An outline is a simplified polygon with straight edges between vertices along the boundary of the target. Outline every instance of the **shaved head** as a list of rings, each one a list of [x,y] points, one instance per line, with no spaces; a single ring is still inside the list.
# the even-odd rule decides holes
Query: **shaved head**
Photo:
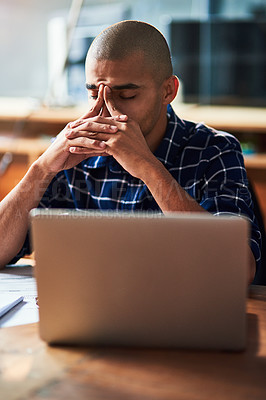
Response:
[[[143,54],[145,63],[157,82],[161,83],[173,74],[170,52],[166,40],[159,30],[149,24],[139,21],[128,20],[117,23],[102,31],[93,41],[87,55],[86,63],[92,58],[99,60],[121,60],[135,53],[139,53]]]

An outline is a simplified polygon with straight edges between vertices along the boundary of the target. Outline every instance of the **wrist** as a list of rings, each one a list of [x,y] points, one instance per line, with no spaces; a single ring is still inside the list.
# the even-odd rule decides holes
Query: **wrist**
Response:
[[[141,178],[140,178],[148,187],[155,182],[158,182],[162,177],[162,175],[165,175],[166,170],[162,163],[154,156],[153,155],[153,159],[148,161],[148,160],[143,163],[142,165]]]
[[[40,158],[35,161],[31,166],[29,170],[40,182],[43,181],[48,181],[50,182],[56,174],[55,172],[51,171],[50,170],[47,166],[45,162],[44,163],[41,156]]]

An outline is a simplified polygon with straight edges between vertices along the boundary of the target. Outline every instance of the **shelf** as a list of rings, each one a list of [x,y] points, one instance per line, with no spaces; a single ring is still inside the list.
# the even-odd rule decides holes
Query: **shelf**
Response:
[[[197,105],[178,103],[177,101],[172,104],[175,111],[180,118],[197,122],[201,122],[216,129],[223,130],[231,133],[238,132],[248,132],[266,134],[266,108],[239,107],[233,106],[213,106]]]
[[[0,136],[0,154],[10,153],[13,155],[26,155],[28,160],[27,164],[29,166],[48,148],[51,143],[50,139],[29,138],[31,139],[25,138],[11,138]]]
[[[70,107],[46,107],[31,99],[23,98],[8,98],[0,97],[0,123],[7,122],[15,122],[18,120],[23,121],[28,123],[33,122],[42,123],[57,124],[65,124],[78,118],[84,114],[88,109],[88,105],[85,103],[81,105]]]
[[[262,154],[249,155],[244,157],[245,161],[245,165],[247,169],[265,169],[266,171],[266,153],[260,153]]]
[[[1,136],[0,137],[0,152],[7,152],[9,151],[15,154],[22,154],[41,153],[45,151],[51,143],[49,139],[30,138],[8,138]]]
[[[171,104],[177,114],[181,118],[198,122],[202,122],[214,128],[231,132],[249,132],[266,134],[266,108],[260,108],[228,106],[212,106],[192,104],[186,104],[179,102],[178,98]],[[11,122],[19,119],[28,123],[51,124],[65,124],[78,118],[88,111],[88,105],[85,103],[77,106],[52,108],[44,107],[36,107],[35,103],[31,101],[25,103],[21,100],[12,99],[6,100],[0,97],[0,122]]]

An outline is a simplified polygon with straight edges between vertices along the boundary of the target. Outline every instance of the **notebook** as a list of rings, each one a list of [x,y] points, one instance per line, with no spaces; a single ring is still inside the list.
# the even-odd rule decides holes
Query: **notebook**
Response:
[[[36,209],[31,211],[32,234],[36,260],[36,274],[39,304],[41,338],[50,344],[77,344],[169,348],[233,350],[245,349],[246,335],[247,252],[249,226],[245,219],[238,217],[215,217],[207,213],[179,213],[166,215],[158,214],[97,213],[86,211],[49,210]]]

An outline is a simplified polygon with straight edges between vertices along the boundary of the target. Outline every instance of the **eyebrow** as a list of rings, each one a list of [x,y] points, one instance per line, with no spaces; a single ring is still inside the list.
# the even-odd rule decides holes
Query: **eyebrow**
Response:
[[[111,89],[116,90],[120,90],[135,89],[139,89],[140,87],[141,86],[131,83],[126,83],[128,84],[119,85],[115,85],[111,87]],[[98,90],[97,86],[94,84],[90,84],[86,83],[86,88],[89,90]]]

